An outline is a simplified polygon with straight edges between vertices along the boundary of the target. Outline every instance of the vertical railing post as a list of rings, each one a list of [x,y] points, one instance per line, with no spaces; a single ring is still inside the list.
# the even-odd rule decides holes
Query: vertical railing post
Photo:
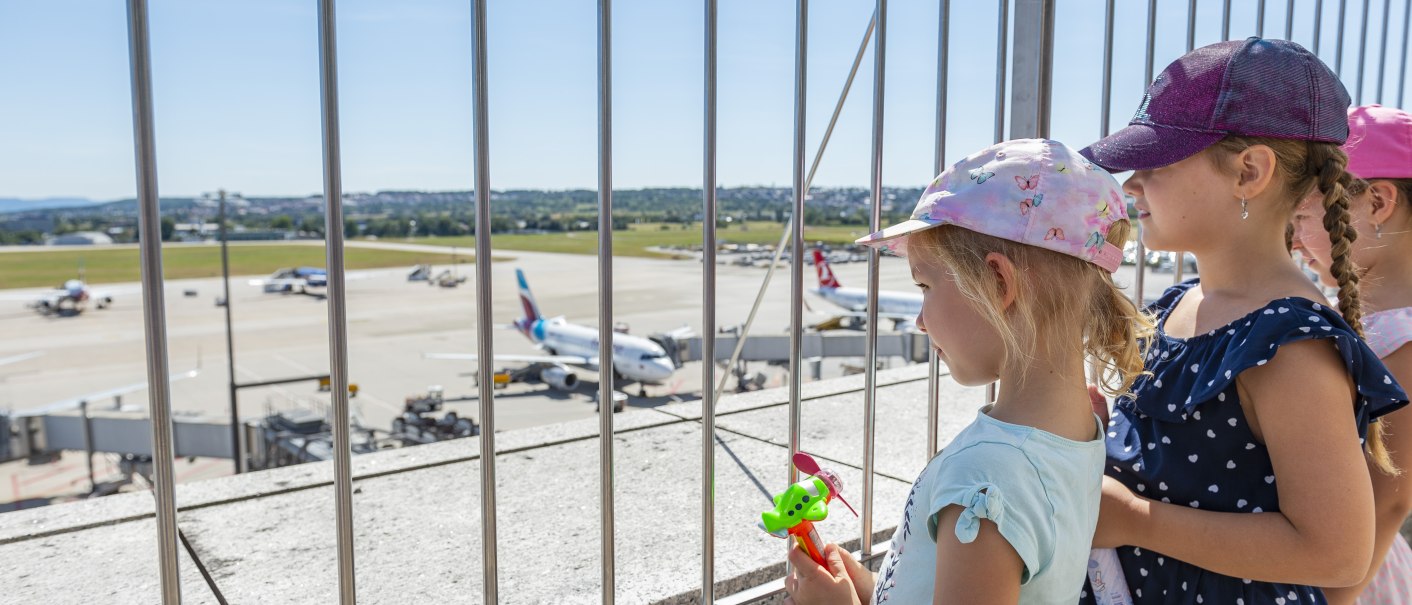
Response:
[[[1265,8],[1266,2],[1265,0],[1258,0],[1257,5],[1256,33],[1257,37],[1264,37]]]
[[[498,541],[497,534],[494,381],[485,378],[493,375],[493,335],[495,328],[492,311],[493,297],[491,213],[490,200],[489,140],[486,0],[472,0],[472,64],[474,151],[474,183],[476,267],[477,355],[479,374],[478,397],[481,425],[480,439],[483,602],[489,604],[498,603]]]
[[[997,55],[995,93],[994,143],[998,143],[1005,140],[1005,110],[1009,17],[1009,8],[1010,0],[999,0],[999,9],[997,39]]]
[[[1314,55],[1318,56],[1321,48],[1321,39],[1322,29],[1321,29],[1323,9],[1323,0],[1316,0],[1314,13],[1313,28],[1313,43],[1312,47]]]
[[[318,0],[319,17],[320,69],[324,188],[326,219],[326,246],[331,398],[333,408],[332,419],[338,575],[340,603],[350,605],[356,602],[356,583],[353,544],[351,447],[350,440],[348,389],[348,349],[343,238],[343,225],[337,69],[336,20],[334,0]]]
[[[1186,50],[1189,52],[1194,49],[1195,39],[1195,30],[1198,4],[1197,0],[1189,0],[1186,41]]]
[[[1384,88],[1387,46],[1388,41],[1391,0],[1384,0],[1382,19],[1380,51],[1379,65],[1378,69],[1377,92],[1375,102],[1382,103],[1384,98]]]
[[[872,553],[872,537],[876,406],[879,268],[879,251],[874,247],[868,247],[868,274],[866,314],[864,414],[864,449],[861,554],[866,556]],[[887,0],[875,0],[874,77],[870,179],[872,203],[870,211],[870,231],[881,229],[883,144]]]
[[[1291,40],[1293,36],[1293,21],[1295,9],[1295,0],[1288,0],[1287,4],[1285,28],[1284,38],[1287,40]]]
[[[934,174],[939,174],[945,170],[945,150],[946,140],[949,55],[949,26],[950,0],[941,0],[939,8],[938,35],[936,125],[934,162]],[[928,358],[927,441],[927,460],[931,459],[938,450],[939,409],[939,380],[940,362],[938,352],[927,337]]]
[[[1409,35],[1412,35],[1412,0],[1408,0],[1404,4],[1404,27],[1403,31],[1399,81],[1397,106],[1401,108],[1405,108],[1404,101],[1404,95],[1406,87],[1406,80],[1408,76],[1407,70],[1409,49]]]
[[[1230,29],[1232,4],[1231,0],[1224,0],[1223,7],[1221,31],[1222,31],[1222,40],[1226,41],[1230,40]]]
[[[1013,81],[1010,138],[1048,138],[1050,129],[1050,101],[1051,94],[1055,4],[1055,0],[1016,0],[1013,70]]]
[[[1197,2],[1196,0],[1190,0],[1188,8],[1188,13],[1186,39],[1186,52],[1190,52],[1194,49]],[[1173,277],[1173,281],[1174,285],[1184,281],[1184,252],[1176,252],[1177,260],[1174,268]],[[1287,28],[1289,20],[1291,16],[1287,14]],[[1293,2],[1288,3],[1292,11]],[[1288,40],[1288,33],[1286,36]]]
[[[1344,45],[1346,14],[1346,0],[1339,0],[1339,6],[1336,37],[1336,50],[1334,70],[1337,76],[1341,77],[1341,73]]]
[[[717,22],[718,0],[704,0],[703,128],[703,227],[702,386],[702,534],[702,585],[701,604],[714,603],[714,540],[715,520],[714,497],[715,440],[716,421],[715,414],[716,393],[714,387],[715,376],[716,304],[716,222],[717,214],[716,179]]]
[[[1355,105],[1362,105],[1366,59],[1368,28],[1368,20],[1371,0],[1364,0],[1360,28],[1358,62],[1358,66],[1356,82]]]
[[[802,410],[802,384],[803,254],[803,206],[807,193],[805,183],[805,137],[806,123],[808,0],[796,0],[796,40],[792,174],[793,203],[790,230],[791,266],[789,364],[789,457],[787,461],[789,484],[798,481],[798,471],[792,464],[793,455],[800,450],[799,438]]]
[[[243,473],[243,458],[241,453],[240,432],[240,424],[238,408],[238,390],[236,382],[232,319],[232,305],[230,293],[228,251],[227,214],[227,192],[221,188],[218,192],[219,204],[219,235],[221,242],[221,253],[224,313],[227,356],[228,379],[227,384],[229,412],[230,420],[231,448],[234,474]]]
[[[178,539],[173,469],[174,453],[162,264],[159,193],[157,177],[153,112],[147,0],[128,0],[128,25],[137,193],[139,209],[140,253],[147,377],[152,431],[153,475],[152,484],[156,507],[160,586],[163,605],[179,605],[181,601],[178,556]]]
[[[615,599],[614,487],[613,448],[613,416],[616,405],[614,399],[613,337],[612,190],[612,111],[611,0],[598,0],[598,121],[599,281],[599,362],[600,476],[602,584],[601,603],[611,605]]]

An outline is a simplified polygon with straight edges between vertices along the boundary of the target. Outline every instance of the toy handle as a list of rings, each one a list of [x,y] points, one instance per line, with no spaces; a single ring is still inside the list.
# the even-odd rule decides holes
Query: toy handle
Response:
[[[1093,549],[1090,554],[1088,565],[1088,575],[1096,602],[1100,605],[1132,605],[1133,601],[1115,549]]]
[[[794,538],[799,548],[804,551],[817,563],[822,566],[826,566],[823,554],[823,543],[812,522],[803,519],[798,525],[789,532]]]

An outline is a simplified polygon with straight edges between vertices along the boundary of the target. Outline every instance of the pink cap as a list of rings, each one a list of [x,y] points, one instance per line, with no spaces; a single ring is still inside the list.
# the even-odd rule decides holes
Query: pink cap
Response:
[[[1111,175],[1060,142],[1046,139],[1022,139],[998,143],[961,160],[938,176],[923,193],[910,219],[859,239],[857,243],[886,247],[905,257],[907,235],[943,224],[951,224],[980,233],[1077,257],[1113,273],[1122,261],[1122,250],[1105,240],[1112,224],[1128,217],[1121,188]]]
[[[1412,114],[1402,110],[1374,105],[1349,108],[1348,115],[1350,132],[1347,141],[1342,147],[1349,157],[1347,168],[1350,173],[1364,180],[1380,178],[1412,178]]]

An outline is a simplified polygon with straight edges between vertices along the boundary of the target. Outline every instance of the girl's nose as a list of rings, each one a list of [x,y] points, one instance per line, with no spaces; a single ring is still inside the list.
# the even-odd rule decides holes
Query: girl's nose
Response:
[[[1147,171],[1134,171],[1130,177],[1124,181],[1122,188],[1125,193],[1135,198],[1144,198],[1143,193],[1142,180],[1145,176]]]
[[[923,333],[927,333],[927,330],[924,323],[923,316],[920,312],[915,321],[915,325],[918,330]]]

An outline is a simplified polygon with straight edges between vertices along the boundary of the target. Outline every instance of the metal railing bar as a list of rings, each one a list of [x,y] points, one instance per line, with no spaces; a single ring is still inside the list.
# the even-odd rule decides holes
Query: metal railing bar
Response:
[[[864,437],[864,453],[861,549],[865,555],[872,550],[873,494],[874,482],[873,477],[876,431],[876,403],[879,273],[879,250],[875,247],[868,247],[867,319],[865,344]],[[882,187],[882,171],[884,112],[887,0],[876,0],[875,11],[873,116],[872,121],[871,188],[870,231],[881,229]]]
[[[714,603],[714,540],[715,536],[714,481],[716,426],[715,408],[716,392],[713,388],[715,378],[716,292],[717,198],[716,194],[717,92],[717,0],[704,0],[703,130],[703,225],[702,394],[702,545],[702,603]]]
[[[1336,37],[1335,74],[1341,78],[1341,71],[1343,63],[1343,58],[1347,0],[1339,0],[1339,7]]]
[[[160,591],[164,605],[179,605],[181,601],[178,555],[179,541],[174,494],[173,453],[173,437],[160,229],[161,220],[156,162],[147,0],[129,0],[127,5],[136,179],[139,213],[140,254],[146,361],[153,447],[153,483],[158,544]]]
[[[481,376],[491,376],[493,372],[493,334],[495,327],[492,310],[493,293],[490,176],[487,47],[487,0],[472,0],[472,66],[474,149],[474,200],[476,215],[476,311],[478,367]],[[496,482],[494,380],[479,380],[478,399],[481,428],[480,439],[481,523],[483,603],[498,603],[498,540]]]
[[[1231,0],[1224,0],[1222,19],[1222,40],[1226,41],[1230,40],[1230,20],[1232,7],[1231,4]]]
[[[615,599],[615,578],[613,438],[614,390],[613,352],[612,199],[612,149],[611,0],[598,0],[597,26],[598,58],[598,207],[599,347],[600,488],[601,558],[601,603],[612,605]]]
[[[1358,63],[1358,67],[1356,83],[1355,105],[1362,105],[1364,82],[1367,44],[1368,32],[1368,22],[1371,0],[1364,0],[1360,28]]]
[[[803,210],[806,193],[804,184],[805,172],[805,142],[807,99],[807,60],[808,0],[796,0],[796,39],[792,176],[793,199],[792,218],[790,225],[792,243],[791,248],[790,339],[789,398],[789,458],[787,462],[789,485],[798,480],[798,470],[792,465],[792,457],[799,449],[799,436],[802,412],[801,399],[802,392],[803,280]]]
[[[1010,0],[999,0],[999,8],[997,42],[997,53],[995,95],[995,108],[994,143],[999,143],[1005,139],[1004,121],[1007,68],[1008,36],[1009,6]]]
[[[1391,6],[1391,0],[1384,0],[1382,19],[1380,53],[1377,85],[1376,102],[1382,103],[1384,98],[1384,93],[1385,71],[1387,60],[1387,51],[1389,19]]]
[[[949,53],[949,24],[950,0],[940,0],[938,21],[937,98],[934,167],[934,174],[939,174],[945,170],[945,153],[947,117]],[[933,457],[938,450],[940,360],[936,349],[928,342],[928,353],[927,444],[927,460]]]
[[[330,393],[333,411],[332,424],[339,603],[350,605],[356,603],[356,571],[354,561],[353,536],[351,452],[348,392],[348,347],[343,238],[343,226],[337,69],[336,20],[334,0],[318,0],[319,17],[320,69],[324,188],[326,223],[326,253],[330,363]]]
[[[1407,0],[1404,5],[1404,22],[1398,91],[1398,99],[1397,106],[1405,108],[1404,100],[1404,96],[1408,74],[1409,34],[1412,34],[1412,0]]]
[[[1313,52],[1318,57],[1321,45],[1321,29],[1323,10],[1323,0],[1316,0],[1314,13],[1313,26],[1313,42],[1312,46]]]

